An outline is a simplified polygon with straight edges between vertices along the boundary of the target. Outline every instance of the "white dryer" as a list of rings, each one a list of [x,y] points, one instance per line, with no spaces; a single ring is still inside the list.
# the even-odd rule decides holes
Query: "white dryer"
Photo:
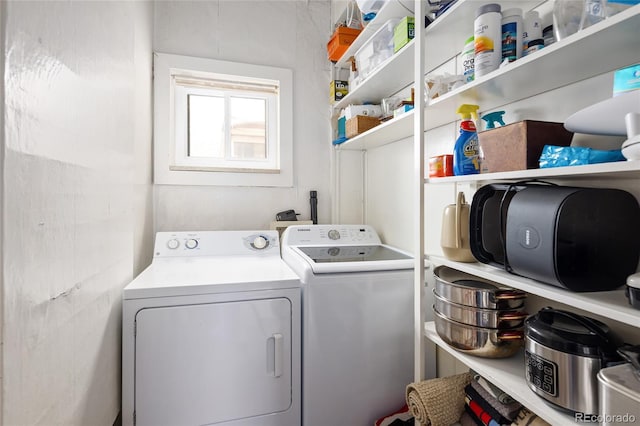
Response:
[[[410,254],[383,244],[372,227],[363,225],[297,225],[287,228],[282,237],[282,258],[301,277],[303,308],[303,401],[302,412],[303,426],[370,426],[379,418],[392,413],[404,405],[406,386],[413,381],[413,266],[413,258]]]
[[[300,280],[282,260],[277,231],[210,231],[206,232],[161,232],[156,234],[153,263],[125,288],[123,294],[122,416],[124,425],[189,425],[280,426],[300,424]]]

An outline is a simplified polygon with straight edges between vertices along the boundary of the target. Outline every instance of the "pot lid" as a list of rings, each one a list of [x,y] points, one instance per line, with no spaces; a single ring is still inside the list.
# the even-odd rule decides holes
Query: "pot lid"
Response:
[[[547,307],[542,309],[535,315],[527,319],[525,323],[525,335],[542,345],[558,351],[581,356],[615,358],[619,358],[616,352],[619,342],[617,338],[605,324],[597,320],[570,312]]]

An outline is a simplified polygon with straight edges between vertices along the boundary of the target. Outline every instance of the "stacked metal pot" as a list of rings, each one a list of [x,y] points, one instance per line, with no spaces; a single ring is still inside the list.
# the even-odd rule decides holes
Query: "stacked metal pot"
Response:
[[[488,358],[504,358],[514,355],[523,345],[524,334],[523,327],[527,314],[523,311],[526,293],[519,290],[508,288],[489,280],[484,279],[444,266],[439,266],[434,271],[436,283],[434,291],[434,311],[436,330],[439,336],[448,344],[460,351],[476,356]]]

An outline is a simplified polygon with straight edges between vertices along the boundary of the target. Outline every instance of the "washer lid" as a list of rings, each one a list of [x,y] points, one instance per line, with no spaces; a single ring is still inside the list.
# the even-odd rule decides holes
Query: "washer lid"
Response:
[[[386,245],[357,246],[293,247],[289,248],[298,254],[311,268],[314,274],[353,272],[362,272],[404,270],[413,268],[413,258],[410,254]]]
[[[412,257],[406,254],[383,245],[376,245],[372,246],[346,246],[324,247],[300,247],[300,250],[312,261],[316,263],[329,263],[381,261],[405,259],[412,259]]]

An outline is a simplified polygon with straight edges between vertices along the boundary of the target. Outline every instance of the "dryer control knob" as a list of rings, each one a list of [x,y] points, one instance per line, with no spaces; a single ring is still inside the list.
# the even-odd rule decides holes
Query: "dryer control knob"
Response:
[[[168,243],[166,244],[169,249],[174,250],[178,248],[180,244],[178,240],[176,239],[172,239],[166,242]]]
[[[194,239],[190,239],[185,242],[186,249],[195,249],[198,245],[198,240]]]
[[[257,249],[262,249],[266,248],[268,244],[268,240],[265,237],[261,236],[257,236],[253,241],[252,245]]]
[[[339,231],[334,229],[330,230],[329,229],[328,236],[329,238],[333,240],[337,240],[340,239],[341,236]]]

